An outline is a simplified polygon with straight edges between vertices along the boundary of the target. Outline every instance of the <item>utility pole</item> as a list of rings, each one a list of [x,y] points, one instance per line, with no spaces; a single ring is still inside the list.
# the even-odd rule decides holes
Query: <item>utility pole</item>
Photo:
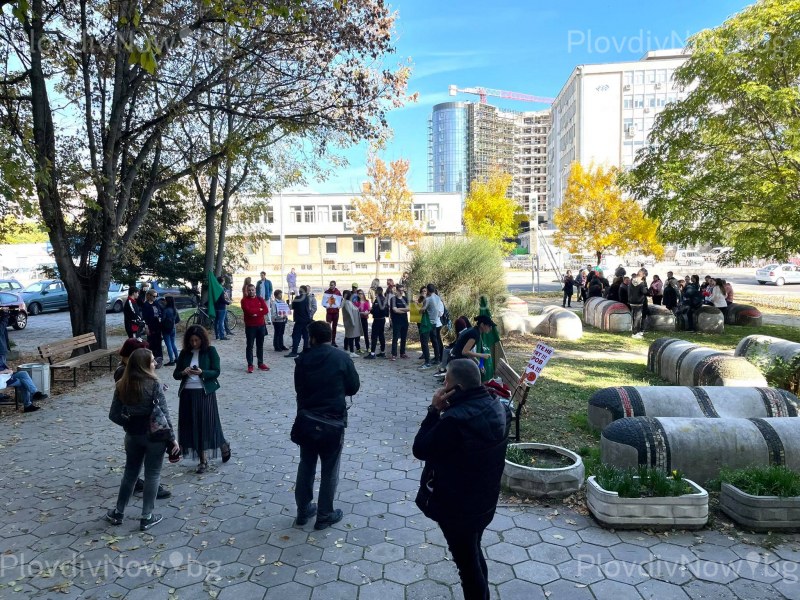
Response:
[[[284,229],[283,212],[282,189],[279,193],[279,209],[280,237],[280,257],[281,262],[280,267],[280,281],[276,284],[276,289],[283,286],[285,266],[284,261],[285,248],[284,247]]]
[[[530,240],[532,287],[532,292],[537,294],[540,290],[539,261],[539,239],[538,216],[537,212],[535,210],[534,213],[531,217],[530,226]]]

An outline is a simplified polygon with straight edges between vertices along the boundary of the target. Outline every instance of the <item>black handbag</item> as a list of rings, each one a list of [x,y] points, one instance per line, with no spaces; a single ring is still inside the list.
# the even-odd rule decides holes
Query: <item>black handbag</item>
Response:
[[[323,450],[336,446],[341,441],[346,425],[343,419],[315,413],[308,410],[299,410],[291,430],[290,439],[296,444]]]

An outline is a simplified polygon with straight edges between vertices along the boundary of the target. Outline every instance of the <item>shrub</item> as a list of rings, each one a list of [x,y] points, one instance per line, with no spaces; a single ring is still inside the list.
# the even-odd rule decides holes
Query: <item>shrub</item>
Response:
[[[463,315],[472,320],[478,313],[482,296],[493,315],[503,304],[507,295],[501,254],[497,247],[481,239],[458,238],[454,237],[420,244],[413,252],[409,267],[410,279],[410,296],[415,296],[419,288],[429,283],[436,285],[453,321]]]
[[[660,470],[645,466],[640,466],[636,469],[622,469],[608,465],[598,465],[595,470],[596,482],[605,490],[615,492],[622,498],[659,497],[672,497],[694,493],[693,488],[686,483],[680,472],[674,470],[670,476]]]
[[[719,478],[715,482],[717,488],[723,482],[728,483],[751,495],[763,496],[795,497],[800,495],[800,475],[784,466],[771,466],[769,467],[752,467],[738,470],[722,469]]]

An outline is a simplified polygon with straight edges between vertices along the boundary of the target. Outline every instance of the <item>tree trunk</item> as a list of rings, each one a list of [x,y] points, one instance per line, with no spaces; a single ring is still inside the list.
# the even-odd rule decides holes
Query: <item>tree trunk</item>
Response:
[[[204,278],[209,271],[214,272],[215,268],[216,225],[216,196],[218,185],[218,175],[214,174],[211,178],[211,184],[207,200],[204,205],[205,215],[205,245]]]
[[[602,252],[600,251],[596,251],[597,263],[595,264],[599,266],[601,263],[602,256]]]
[[[226,238],[226,232],[229,215],[230,200],[232,184],[231,180],[232,176],[232,163],[229,159],[226,163],[225,180],[223,188],[223,196],[221,210],[221,215],[217,248],[215,275],[220,276],[223,274],[224,251]]]
[[[379,280],[380,262],[380,251],[379,253],[380,246],[380,242],[378,237],[376,235],[375,242],[375,247],[376,267],[376,271],[375,278]]]

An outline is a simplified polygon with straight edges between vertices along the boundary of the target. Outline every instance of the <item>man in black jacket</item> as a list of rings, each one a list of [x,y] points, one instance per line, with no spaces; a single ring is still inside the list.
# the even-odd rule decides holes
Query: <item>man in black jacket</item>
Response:
[[[331,329],[327,322],[313,321],[308,327],[311,347],[294,360],[296,364],[294,375],[298,412],[302,410],[347,424],[347,413],[345,397],[356,394],[360,386],[359,376],[349,356],[330,345]],[[333,501],[338,483],[339,465],[344,436],[342,429],[341,437],[323,446],[300,444],[300,461],[296,477],[295,496],[297,507],[296,525],[303,526],[312,516],[317,515],[315,529],[321,530],[340,521],[344,515],[340,509],[333,509]],[[321,463],[320,482],[318,502],[319,508],[312,502],[314,477],[318,457]]]
[[[644,319],[647,314],[647,292],[648,288],[646,278],[646,272],[642,269],[636,273],[628,286],[628,304],[631,310],[632,318],[632,330],[633,335],[639,337],[643,331]]]
[[[291,309],[294,322],[293,328],[291,336],[292,342],[291,352],[284,356],[288,358],[293,358],[298,356],[298,350],[301,338],[303,342],[303,350],[306,350],[309,340],[308,326],[311,322],[310,298],[309,291],[307,286],[300,286],[299,290],[299,294],[295,296],[291,304]]]
[[[140,306],[138,304],[137,297],[138,291],[135,286],[130,286],[127,299],[123,306],[124,327],[129,338],[140,337],[144,333],[138,330],[134,331],[134,324],[141,320]]]
[[[437,521],[447,542],[460,575],[465,600],[489,600],[487,565],[480,546],[483,532],[493,518],[498,500],[510,425],[510,414],[505,406],[491,397],[481,383],[481,374],[475,362],[469,359],[454,359],[448,364],[444,387],[434,393],[428,412],[414,440],[413,455],[425,462],[416,503],[426,516]]]

